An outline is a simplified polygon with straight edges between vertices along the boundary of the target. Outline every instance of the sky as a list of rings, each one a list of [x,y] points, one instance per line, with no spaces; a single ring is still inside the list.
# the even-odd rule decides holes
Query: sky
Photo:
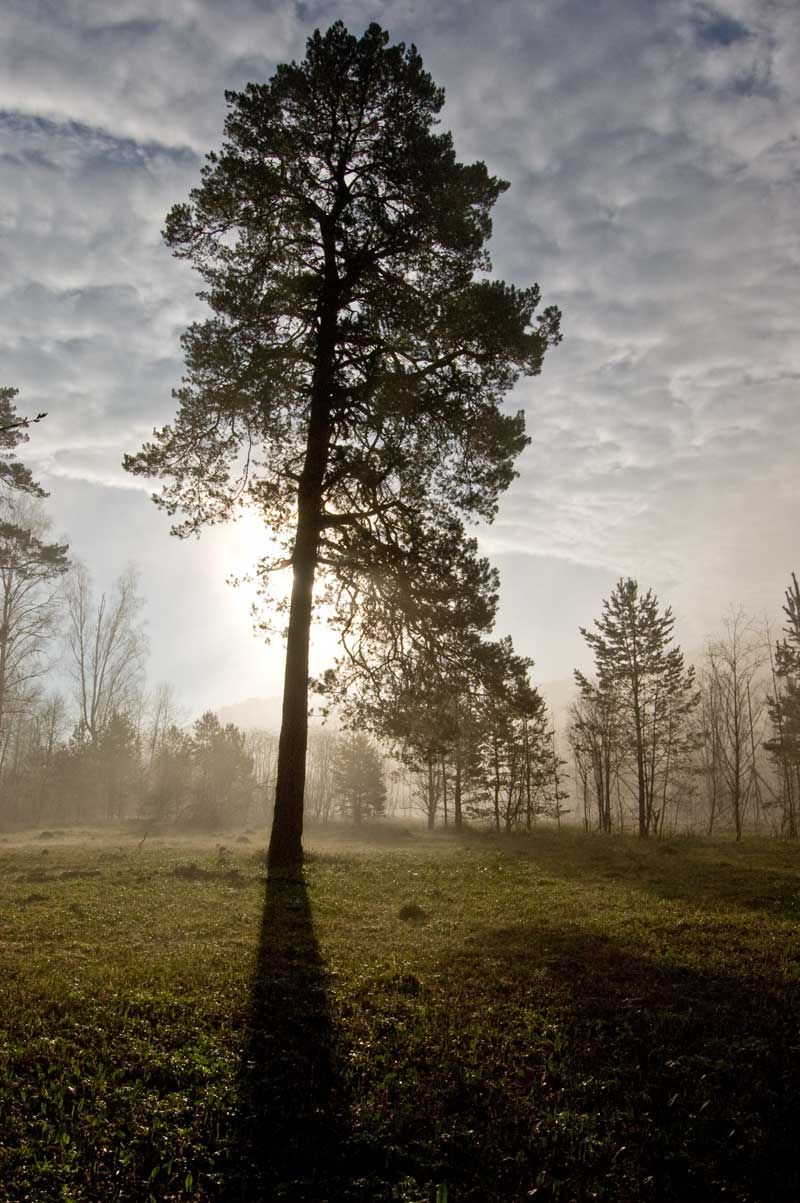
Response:
[[[563,344],[548,354],[541,377],[519,384],[507,404],[525,409],[531,441],[494,524],[476,532],[502,575],[498,630],[535,661],[538,681],[560,680],[591,664],[577,627],[590,625],[619,577],[633,576],[674,608],[679,641],[695,654],[733,603],[779,624],[783,591],[800,563],[798,528],[800,313],[800,14],[795,0],[538,0],[281,3],[259,0],[4,0],[0,56],[0,384],[18,387],[20,412],[48,411],[23,455],[50,493],[49,512],[102,591],[130,561],[140,566],[147,605],[151,679],[171,681],[189,712],[280,692],[282,650],[254,638],[250,617],[252,589],[227,585],[264,551],[263,537],[252,521],[179,542],[148,497],[153,485],[124,474],[119,462],[176,412],[171,392],[182,376],[180,333],[202,310],[191,268],[172,259],[160,236],[166,211],[197,183],[205,153],[220,146],[226,89],[269,78],[278,62],[302,58],[309,33],[340,18],[357,35],[376,19],[396,41],[416,42],[428,70],[447,93],[442,119],[462,160],[480,159],[512,185],[495,207],[491,252],[496,275],[521,286],[538,281],[545,301],[563,309]],[[321,668],[334,651],[322,632],[316,638],[315,666]]]

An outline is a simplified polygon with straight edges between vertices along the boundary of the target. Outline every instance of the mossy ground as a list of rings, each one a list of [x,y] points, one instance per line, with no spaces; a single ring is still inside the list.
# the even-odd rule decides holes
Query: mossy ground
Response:
[[[448,1203],[543,1200],[796,1202],[800,1197],[800,848],[778,842],[686,839],[651,843],[542,831],[527,839],[397,837],[348,842],[340,833],[312,835],[304,886],[267,885],[257,856],[262,836],[145,840],[123,832],[11,836],[0,848],[0,1199],[13,1203],[166,1200],[316,1203],[338,1200],[427,1202],[447,1192]]]

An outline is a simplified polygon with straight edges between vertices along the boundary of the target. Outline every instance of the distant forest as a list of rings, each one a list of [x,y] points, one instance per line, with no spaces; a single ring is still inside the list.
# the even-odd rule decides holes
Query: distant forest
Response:
[[[311,731],[307,763],[306,815],[315,822],[342,820],[356,824],[390,814],[420,814],[429,827],[479,825],[503,831],[531,830],[541,820],[659,836],[682,832],[756,831],[797,838],[800,801],[800,590],[794,575],[784,597],[785,624],[777,639],[763,624],[732,607],[695,666],[687,666],[672,636],[674,615],[632,579],[621,580],[584,636],[595,657],[593,675],[576,674],[576,695],[557,737],[546,700],[530,680],[531,661],[516,654],[509,639],[481,643],[443,673],[417,656],[365,674],[343,660],[314,686],[336,713],[335,725]],[[110,591],[97,593],[84,567],[70,561],[67,546],[51,541],[43,492],[13,455],[28,424],[16,415],[13,389],[1,393],[0,436],[4,448],[0,524],[0,824],[4,829],[128,822],[213,830],[265,825],[270,820],[277,758],[277,734],[224,724],[210,711],[189,725],[182,721],[170,684],[147,688],[142,587],[134,569],[121,576]]]

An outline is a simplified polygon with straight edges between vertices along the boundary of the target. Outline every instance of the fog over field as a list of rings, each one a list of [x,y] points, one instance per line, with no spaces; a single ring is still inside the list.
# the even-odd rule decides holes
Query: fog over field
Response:
[[[531,440],[493,526],[479,528],[481,546],[501,569],[499,631],[536,660],[538,680],[560,680],[591,664],[576,627],[590,623],[618,577],[633,575],[676,609],[678,641],[698,650],[730,602],[778,621],[783,591],[797,559],[795,492],[798,453],[798,235],[796,211],[799,25],[794,0],[575,2],[506,2],[495,5],[387,3],[379,13],[393,40],[416,41],[433,78],[447,89],[442,128],[452,130],[460,159],[479,158],[512,185],[496,206],[491,251],[497,276],[523,285],[538,279],[545,299],[563,309],[564,343],[549,355],[540,378],[519,383],[506,405],[525,408]],[[11,0],[4,7],[0,109],[3,162],[0,332],[3,383],[18,388],[20,413],[48,412],[24,455],[51,495],[48,511],[102,589],[132,560],[142,567],[153,678],[171,681],[188,712],[280,693],[282,649],[253,641],[249,616],[252,589],[230,590],[224,578],[247,571],[259,550],[257,524],[208,531],[197,543],[170,540],[167,520],[147,501],[151,483],[122,473],[120,459],[175,413],[170,393],[183,373],[180,332],[203,311],[192,270],[171,258],[159,235],[167,210],[196,184],[204,154],[220,144],[225,90],[270,77],[277,62],[303,55],[307,34],[339,18],[359,32],[376,13],[368,4],[162,3],[139,0],[108,6],[88,1],[42,7]],[[322,635],[314,659],[322,669],[334,649]]]

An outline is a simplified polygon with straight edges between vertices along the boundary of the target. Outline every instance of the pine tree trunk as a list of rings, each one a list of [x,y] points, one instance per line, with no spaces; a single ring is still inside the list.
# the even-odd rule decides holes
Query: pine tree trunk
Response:
[[[500,796],[500,776],[499,759],[498,740],[495,735],[493,738],[493,765],[494,769],[493,792],[493,809],[495,824],[495,829],[499,833],[501,829],[501,821],[499,800]]]
[[[313,587],[316,564],[318,535],[316,526],[304,515],[299,519],[293,561],[293,580],[288,627],[281,729],[279,744],[274,815],[268,857],[269,869],[288,870],[302,863],[302,835],[308,725],[309,650]]]
[[[308,694],[310,630],[317,545],[317,531],[301,519],[298,524],[293,567],[293,579],[288,628],[281,729],[279,744],[274,815],[268,857],[269,868],[286,870],[298,866],[302,860],[302,834],[308,724]]]
[[[293,558],[293,581],[289,615],[281,731],[279,743],[274,816],[268,854],[269,871],[296,873],[302,862],[302,835],[308,725],[309,646],[314,583],[323,509],[323,484],[328,463],[336,338],[338,282],[336,272],[334,233],[332,227],[322,230],[326,261],[326,277],[321,304],[321,314],[311,394],[311,404],[304,464],[298,487],[298,519]]]
[[[642,722],[637,702],[635,717],[636,756],[637,768],[638,800],[638,833],[640,838],[647,838],[649,834],[649,821],[645,759],[642,726]]]
[[[524,738],[524,759],[525,781],[525,800],[526,830],[530,832],[532,828],[532,805],[531,782],[531,759],[529,741],[528,725],[527,720],[524,720],[523,730]]]
[[[9,589],[7,584],[3,608],[2,625],[0,629],[0,738],[2,738],[5,724],[7,681],[7,667],[10,626],[10,606]]]
[[[428,786],[427,823],[427,827],[429,831],[434,830],[437,798],[436,795],[437,788],[435,779],[434,754],[429,752],[427,758]]]

